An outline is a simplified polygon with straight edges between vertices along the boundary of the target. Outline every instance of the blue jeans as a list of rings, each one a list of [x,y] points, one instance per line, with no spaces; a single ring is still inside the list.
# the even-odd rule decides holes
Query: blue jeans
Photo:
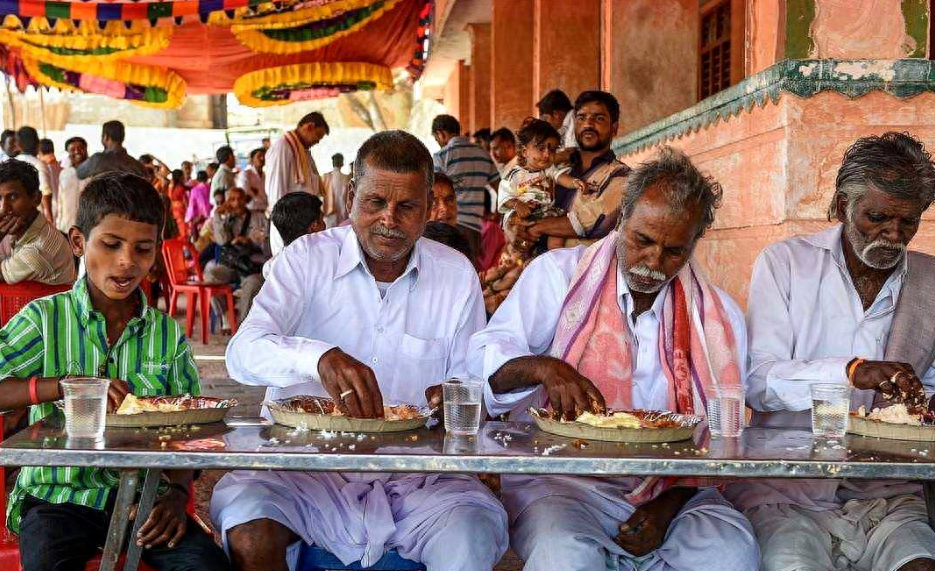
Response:
[[[23,571],[83,571],[87,563],[105,543],[110,517],[111,505],[103,511],[73,504],[53,504],[26,495],[22,508],[23,517],[20,532],[20,554]],[[230,571],[232,568],[225,554],[195,522],[190,520],[184,537],[177,546],[171,549],[163,545],[143,550],[142,559],[149,566],[160,571]]]

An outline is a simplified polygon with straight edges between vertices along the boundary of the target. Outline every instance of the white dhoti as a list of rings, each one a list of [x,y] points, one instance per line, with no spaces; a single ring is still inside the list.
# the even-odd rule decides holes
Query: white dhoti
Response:
[[[905,495],[889,499],[850,500],[839,509],[809,510],[795,505],[781,504],[764,505],[747,510],[746,514],[753,525],[762,550],[762,570],[767,571],[895,571],[910,561],[920,558],[935,558],[935,533],[928,525],[924,501],[916,495]]]
[[[211,518],[221,532],[224,546],[227,551],[227,531],[235,526],[258,519],[271,519],[291,529],[307,544],[317,545],[329,551],[346,564],[361,560],[362,567],[369,567],[381,558],[387,550],[396,549],[400,556],[423,563],[429,571],[490,571],[508,549],[507,515],[499,501],[476,478],[464,475],[306,473],[299,472],[239,471],[225,475],[217,484],[211,502]],[[290,547],[287,559],[294,571],[299,543]]]
[[[620,526],[636,509],[621,497],[628,490],[626,485],[614,486],[615,482],[625,482],[629,479],[578,478],[567,476],[542,476],[526,479],[524,485],[515,487],[509,482],[504,482],[504,501],[512,518],[512,547],[526,562],[524,571],[601,571],[688,571],[717,568],[722,571],[757,571],[760,553],[750,523],[712,488],[702,489],[682,509],[671,523],[663,543],[656,551],[641,557],[632,556],[614,542]]]

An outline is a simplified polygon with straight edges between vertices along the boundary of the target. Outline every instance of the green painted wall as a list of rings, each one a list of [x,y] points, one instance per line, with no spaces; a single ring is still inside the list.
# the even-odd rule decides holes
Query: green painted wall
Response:
[[[928,54],[929,12],[928,0],[902,0],[901,6],[906,24],[906,33],[915,40],[916,47],[915,51],[908,55],[909,58],[926,58]]]
[[[810,34],[810,28],[816,14],[815,0],[786,0],[785,58],[790,59],[808,59],[814,47]]]

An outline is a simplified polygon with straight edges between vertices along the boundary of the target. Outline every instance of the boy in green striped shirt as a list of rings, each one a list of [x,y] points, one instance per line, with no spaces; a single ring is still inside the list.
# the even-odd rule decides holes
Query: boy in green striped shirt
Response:
[[[108,410],[115,409],[129,392],[139,396],[199,394],[199,384],[190,347],[178,324],[169,316],[148,305],[138,285],[154,265],[159,249],[159,237],[165,216],[162,201],[152,185],[140,177],[125,173],[106,173],[93,179],[80,196],[76,224],[68,234],[74,254],[84,257],[87,275],[77,281],[71,291],[32,302],[6,324],[0,332],[0,411],[30,406],[29,423],[61,413],[51,404],[62,397],[59,381],[64,376],[92,376],[112,379],[108,396]],[[23,571],[80,571],[104,543],[119,477],[113,470],[71,467],[24,467],[20,472],[8,506],[7,525],[19,535]],[[161,571],[231,569],[226,557],[209,536],[192,524],[185,512],[192,471],[166,471],[170,483],[134,540],[144,547],[143,561]]]

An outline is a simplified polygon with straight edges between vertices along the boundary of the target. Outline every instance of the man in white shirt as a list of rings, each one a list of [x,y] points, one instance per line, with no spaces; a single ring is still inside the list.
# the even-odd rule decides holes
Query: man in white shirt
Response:
[[[264,169],[265,163],[266,149],[261,147],[250,151],[249,164],[239,175],[237,181],[237,185],[246,191],[249,199],[249,209],[266,215],[268,204],[265,187],[265,176]]]
[[[920,143],[907,134],[891,133],[860,139],[844,154],[829,215],[841,224],[817,234],[789,239],[765,248],[754,267],[748,304],[751,367],[746,402],[754,411],[755,426],[808,427],[811,407],[810,387],[819,382],[851,387],[851,410],[886,405],[898,391],[925,408],[925,395],[935,393],[935,373],[931,359],[932,338],[924,339],[925,351],[921,361],[904,350],[906,338],[923,336],[925,329],[898,327],[907,313],[921,313],[930,322],[935,312],[935,296],[928,294],[927,307],[915,308],[902,303],[920,287],[932,289],[932,277],[912,284],[920,276],[935,274],[935,259],[914,254],[907,258],[906,249],[918,229],[922,214],[935,199],[935,165]],[[725,494],[748,515],[756,530],[766,571],[853,569],[858,571],[935,570],[935,534],[926,522],[926,511],[918,483],[863,480],[751,480],[730,486]]]
[[[38,158],[39,142],[38,132],[33,127],[25,126],[17,131],[16,140],[21,150],[16,159],[30,164],[37,170],[39,178],[39,189],[42,196],[40,210],[50,223],[54,223],[54,217],[52,209],[52,199],[53,193],[47,165]]]
[[[584,411],[648,409],[701,414],[715,384],[741,386],[746,361],[744,316],[730,297],[707,283],[690,260],[696,242],[712,223],[722,193],[718,184],[698,171],[685,155],[665,148],[657,159],[641,166],[629,177],[618,229],[589,247],[552,250],[531,262],[484,330],[471,338],[470,371],[487,379],[484,402],[493,416],[512,410],[522,416],[530,406],[541,407],[548,401],[556,412],[571,420]],[[511,519],[511,546],[525,561],[524,571],[573,570],[577,571],[626,570],[681,571],[704,568],[755,571],[759,562],[756,541],[749,523],[721,497],[711,481],[641,477],[513,476],[502,476],[502,497]]]
[[[211,181],[211,198],[213,206],[220,206],[216,201],[219,192],[225,193],[230,189],[236,187],[236,176],[233,169],[236,165],[236,156],[231,146],[224,145],[218,148],[216,152],[216,156],[218,163],[218,169],[214,174]]]
[[[55,217],[57,229],[66,234],[70,228],[75,225],[77,212],[78,199],[81,192],[91,179],[78,179],[77,168],[88,159],[87,142],[82,137],[72,137],[65,142],[65,146],[69,159],[69,166],[63,169],[60,178],[60,185]]]
[[[270,147],[266,155],[266,192],[268,203],[266,215],[270,216],[277,201],[283,196],[291,192],[302,191],[321,197],[323,193],[321,179],[309,149],[329,133],[330,129],[322,114],[318,112],[311,112],[303,117],[299,122],[296,129],[287,133]],[[283,248],[283,241],[274,227],[270,235],[270,243],[273,255],[278,254]]]
[[[55,154],[54,142],[47,138],[40,139],[38,157],[47,167],[49,179],[49,183],[53,194],[53,213],[57,211],[57,205],[60,182],[60,175],[64,166],[60,163]]]
[[[4,162],[16,156],[19,152],[16,140],[16,132],[10,129],[4,129],[0,135],[0,162]]]
[[[500,173],[501,179],[512,167],[516,161],[516,141],[515,136],[510,129],[503,127],[493,132],[491,136],[490,153],[492,158]]]
[[[472,265],[459,252],[421,237],[427,219],[433,160],[421,141],[399,130],[373,135],[359,150],[355,181],[350,184],[351,224],[299,238],[278,256],[251,312],[227,348],[226,359],[231,376],[244,384],[268,386],[267,400],[296,395],[330,396],[350,417],[381,418],[384,404],[438,404],[440,381],[466,373],[466,351],[470,336],[484,325],[481,291]],[[422,562],[430,571],[490,571],[507,548],[506,513],[493,495],[473,475],[454,475],[240,471],[226,475],[214,490],[210,512],[236,567],[244,571],[283,571],[294,564],[299,541],[323,547],[347,564],[358,560],[367,568],[393,548],[404,558]]]
[[[326,221],[329,227],[340,226],[348,217],[346,202],[346,189],[350,176],[341,172],[344,165],[344,156],[338,153],[332,156],[333,170],[323,175],[323,184],[325,192],[325,207]]]

